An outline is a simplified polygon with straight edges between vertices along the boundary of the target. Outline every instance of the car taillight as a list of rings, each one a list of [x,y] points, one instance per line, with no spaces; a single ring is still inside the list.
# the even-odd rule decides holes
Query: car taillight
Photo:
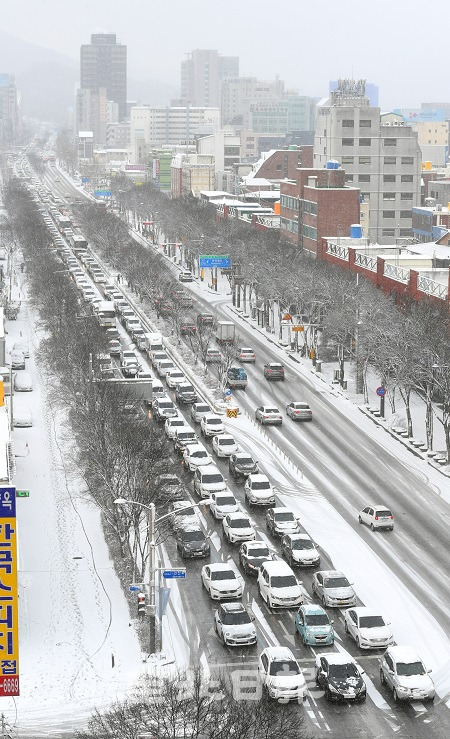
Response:
[[[378,516],[375,516],[375,520],[378,520]]]
[[[392,514],[390,517],[393,521],[394,517]]]

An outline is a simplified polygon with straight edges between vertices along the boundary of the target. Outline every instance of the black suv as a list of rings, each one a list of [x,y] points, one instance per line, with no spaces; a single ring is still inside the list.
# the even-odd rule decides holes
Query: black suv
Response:
[[[264,377],[270,381],[275,380],[279,380],[284,381],[285,377],[285,373],[283,364],[278,363],[268,363],[264,365]]]
[[[231,455],[229,459],[229,470],[234,479],[237,480],[246,478],[250,474],[258,471],[258,464],[248,453],[242,452],[238,452]]]
[[[188,383],[183,383],[177,386],[175,395],[178,402],[182,404],[192,404],[198,400],[196,392],[194,387]]]
[[[177,532],[176,537],[177,550],[183,558],[206,557],[210,555],[210,545],[208,540],[204,533],[201,529],[184,529],[180,528]]]
[[[316,656],[316,684],[320,687],[324,689],[327,700],[332,701],[354,701],[361,702],[366,699],[367,692],[365,683],[359,670],[356,664],[350,656],[347,657],[339,652],[334,653],[320,654]]]

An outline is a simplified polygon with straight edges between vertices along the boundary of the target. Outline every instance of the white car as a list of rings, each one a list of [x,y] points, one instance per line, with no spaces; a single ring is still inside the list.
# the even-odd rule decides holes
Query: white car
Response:
[[[204,415],[211,412],[211,407],[207,404],[203,402],[195,402],[191,407],[191,417],[194,422],[199,423]]]
[[[269,608],[293,608],[303,604],[304,600],[302,589],[296,578],[294,573],[287,563],[281,560],[264,561],[258,571],[257,580],[258,588],[261,596]]]
[[[137,356],[134,351],[128,350],[122,350],[120,355],[120,359],[121,369],[124,376],[128,377],[137,375],[140,368],[140,365]]]
[[[210,497],[211,501],[210,507],[210,511],[215,518],[219,520],[223,519],[227,514],[237,512],[240,510],[238,504],[232,493],[228,491],[221,491],[223,492],[212,493]]]
[[[256,535],[255,530],[249,518],[245,513],[237,512],[233,513],[229,513],[223,518],[222,523],[225,537],[229,543],[234,543],[238,542],[251,541],[256,539]]]
[[[383,656],[380,663],[380,679],[381,683],[391,688],[395,702],[402,701],[424,700],[432,702],[435,697],[435,689],[433,681],[429,675],[431,671],[426,669],[419,655],[409,646],[389,646]]]
[[[258,672],[260,681],[267,691],[269,697],[276,700],[283,702],[291,700],[303,700],[306,694],[307,690],[306,682],[298,663],[290,649],[283,646],[266,647],[261,653],[258,660]]]
[[[366,506],[359,514],[358,519],[360,524],[365,524],[370,526],[371,530],[386,528],[392,531],[394,528],[394,516],[388,507],[381,504],[376,505]]]
[[[320,555],[314,543],[309,535],[305,533],[293,533],[284,535],[281,542],[281,552],[291,566],[309,566],[311,567],[320,565]]]
[[[186,380],[185,376],[179,369],[175,369],[166,374],[166,383],[169,388],[176,388],[180,384]]]
[[[202,584],[213,600],[224,600],[228,599],[235,600],[242,596],[242,586],[234,570],[228,564],[218,563],[213,563],[202,566],[201,574]]]
[[[165,378],[169,372],[176,368],[171,360],[167,359],[168,360],[161,360],[157,363],[155,368],[158,375],[161,377]]]
[[[27,372],[23,371],[14,375],[14,390],[17,392],[31,392],[33,389],[33,384],[31,376]]]
[[[274,406],[262,406],[257,408],[255,412],[255,419],[261,423],[261,425],[282,425],[283,420],[282,415],[278,408]]]
[[[216,435],[224,433],[225,429],[222,419],[218,416],[212,413],[207,413],[201,418],[200,425],[202,435],[208,438]]]
[[[297,401],[293,401],[286,406],[286,413],[292,420],[297,421],[311,421],[313,416],[312,417],[312,412],[308,404],[304,402]]]
[[[19,350],[23,352],[25,358],[29,358],[30,356],[30,351],[29,346],[26,342],[18,341],[20,342],[15,342],[13,346],[13,350]]]
[[[175,417],[171,417],[167,418],[165,422],[164,429],[166,435],[168,439],[174,439],[177,428],[184,427],[186,424],[185,419],[181,416],[177,416]]]
[[[393,641],[393,635],[388,623],[375,611],[367,607],[354,607],[345,611],[344,616],[344,626],[345,630],[355,641],[358,647],[362,649],[376,649],[387,648]]]
[[[256,363],[256,358],[255,353],[253,349],[248,347],[241,347],[236,350],[236,357],[243,363],[247,362],[248,363]]]
[[[254,617],[249,614],[244,605],[240,602],[221,603],[214,616],[214,628],[219,638],[223,641],[224,645],[231,646],[255,645],[257,641],[257,634],[256,629],[253,623]]]
[[[189,500],[177,500],[169,504],[168,512],[173,514],[169,520],[174,531],[176,531],[180,528],[197,528],[199,525],[199,518],[196,509],[192,506],[192,502]]]
[[[214,453],[220,458],[227,458],[239,450],[238,444],[232,435],[226,434],[221,434],[213,437],[212,442],[212,448]]]
[[[183,455],[184,462],[188,469],[193,473],[199,467],[212,464],[212,459],[211,457],[203,445],[198,444],[189,446],[184,450]]]
[[[18,428],[27,427],[33,427],[33,419],[31,409],[27,406],[20,406],[15,402],[13,412],[13,426]]]
[[[201,467],[197,469],[194,474],[194,491],[202,498],[208,498],[212,492],[217,492],[226,491],[227,489],[226,481],[218,468],[215,465],[211,464],[203,468]]]
[[[253,505],[273,505],[275,502],[275,493],[269,479],[266,475],[256,472],[248,475],[244,487],[246,502]]]
[[[16,349],[11,350],[10,358],[11,368],[16,370],[20,370],[25,369],[25,357],[23,351]]]

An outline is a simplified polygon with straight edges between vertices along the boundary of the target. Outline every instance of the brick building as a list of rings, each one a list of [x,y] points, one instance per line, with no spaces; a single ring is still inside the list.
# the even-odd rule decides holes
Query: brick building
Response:
[[[273,150],[264,153],[260,160],[253,167],[253,176],[260,179],[265,179],[275,181],[280,181],[286,179],[294,179],[299,167],[312,167],[313,163],[313,146],[298,146],[294,145],[288,149]]]
[[[280,237],[294,244],[315,256],[319,253],[319,246],[324,236],[350,236],[350,225],[360,223],[360,189],[345,186],[345,169],[324,169],[302,168],[295,171],[295,178],[281,183],[280,194]]]

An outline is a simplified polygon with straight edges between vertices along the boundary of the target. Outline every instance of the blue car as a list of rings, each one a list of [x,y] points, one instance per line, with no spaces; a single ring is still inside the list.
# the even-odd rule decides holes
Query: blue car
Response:
[[[319,645],[332,645],[334,642],[334,636],[333,621],[330,621],[327,613],[321,606],[314,604],[303,604],[298,610],[295,620],[296,630],[302,639],[304,644],[312,646]]]

